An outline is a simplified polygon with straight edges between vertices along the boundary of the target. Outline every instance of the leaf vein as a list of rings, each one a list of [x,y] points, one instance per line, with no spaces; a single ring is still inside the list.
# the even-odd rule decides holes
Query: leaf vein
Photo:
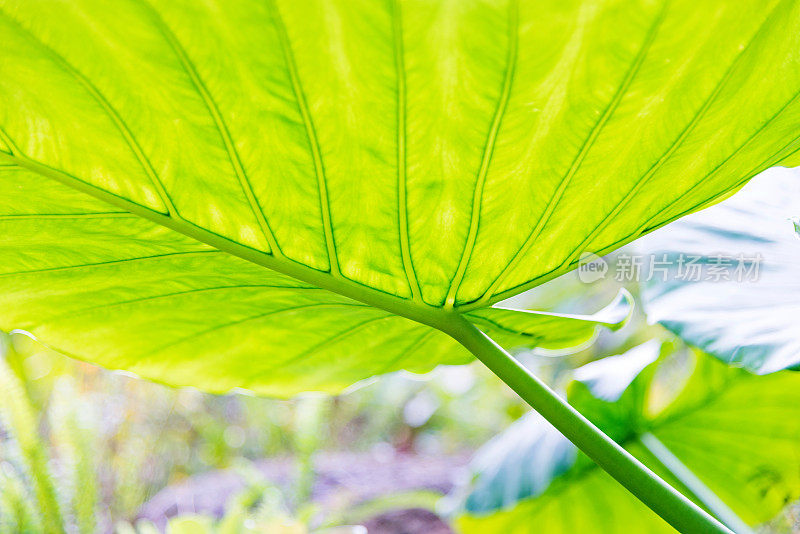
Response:
[[[721,170],[727,162],[737,155],[757,137],[794,102],[800,97],[800,90],[789,100],[772,116],[766,121],[741,145],[711,170],[702,180],[698,181],[665,207],[661,212],[666,211],[685,198],[696,189]],[[799,136],[792,139],[789,143],[785,145],[776,153],[772,155],[751,170],[747,175],[752,175],[755,171],[763,166],[799,138]],[[649,218],[636,232],[640,235],[649,232],[657,216]],[[693,208],[681,214],[685,214],[692,211],[697,208]],[[751,176],[747,176],[748,181]],[[727,190],[722,194],[727,194]]]
[[[404,350],[401,350],[398,356],[390,360],[376,375],[381,375],[391,371],[403,360],[408,358],[417,351],[422,348],[429,339],[431,337],[439,331],[431,328],[425,330],[411,345]]]
[[[355,334],[370,324],[387,319],[394,318],[398,316],[391,314],[376,317],[374,317],[351,326],[328,337],[322,341],[315,344],[310,348],[305,350],[300,353],[283,360],[273,363],[265,369],[258,372],[260,376],[273,371],[280,366],[288,365],[303,359],[309,356],[314,352],[325,346],[340,342]],[[258,377],[254,377],[255,382]]]
[[[342,277],[332,277],[330,273],[321,271],[282,256],[277,257],[264,251],[243,245],[185,220],[169,217],[84,181],[75,176],[28,157],[18,151],[0,126],[0,139],[7,140],[10,147],[17,152],[13,155],[0,151],[0,161],[6,160],[20,167],[63,184],[108,204],[127,210],[144,219],[230,255],[310,284],[370,305],[425,324],[438,323],[445,317],[440,308],[413,301],[379,289]]]
[[[47,44],[30,30],[4,11],[0,9],[5,18],[35,42],[53,58],[56,63],[77,80],[100,106],[112,121],[144,171],[166,209],[168,215],[180,217],[175,206],[166,190],[165,186],[156,172],[152,164],[126,122],[99,89],[82,73],[69,62],[63,55]]]
[[[397,164],[398,186],[398,222],[400,241],[401,257],[407,280],[413,299],[422,299],[421,291],[414,267],[410,244],[409,233],[407,187],[406,128],[406,87],[402,16],[400,0],[392,0],[393,35],[397,86]]]
[[[93,212],[89,213],[81,213],[49,214],[30,214],[26,213],[20,214],[10,214],[0,215],[0,220],[10,221],[21,220],[41,220],[64,219],[92,219],[115,218],[138,218],[135,215],[128,212]]]
[[[72,316],[93,310],[106,309],[118,306],[123,306],[136,303],[174,297],[211,291],[243,289],[253,288],[256,289],[284,289],[293,291],[298,290],[311,290],[322,291],[331,294],[325,290],[308,286],[286,286],[263,284],[238,284],[234,285],[196,288],[188,290],[162,294],[154,295],[121,301],[100,304],[69,311],[48,317],[40,322],[44,323],[54,321],[66,316]]]
[[[279,9],[274,0],[267,0],[269,9],[272,13],[296,102],[302,119],[314,167],[318,191],[322,221],[331,274],[336,277],[340,275],[337,250],[333,234],[331,210],[324,164],[313,120],[306,99],[298,71],[296,62],[287,30]]]
[[[221,253],[221,251],[215,249],[213,250],[169,253],[115,260],[76,265],[56,267],[14,272],[0,273],[0,278],[17,276],[19,275],[44,273],[65,271],[69,270],[122,264],[140,261],[161,259],[169,257],[194,255],[197,254],[210,254]]]
[[[234,321],[229,322],[196,332],[190,335],[182,337],[144,353],[140,358],[148,358],[164,350],[180,344],[188,340],[197,338],[224,329],[243,324],[247,322],[261,319],[268,316],[297,311],[303,309],[346,306],[368,308],[364,304],[356,303],[317,303],[313,304],[296,306],[274,310]]]
[[[146,0],[140,0],[141,4],[146,6],[153,15],[153,19],[160,32],[169,44],[205,105],[222,140],[232,167],[239,181],[240,186],[253,213],[272,252],[276,256],[283,256],[281,251],[262,209],[256,197],[227,125],[217,104],[200,75],[194,63],[176,35],[156,9]]]
[[[574,260],[573,256],[578,253],[611,222],[614,217],[631,202],[637,193],[655,174],[658,170],[679,148],[716,101],[722,90],[735,72],[736,67],[759,36],[776,11],[775,6],[744,48],[737,53],[736,57],[715,85],[709,95],[700,108],[661,157],[638,179],[634,186],[626,195],[600,222],[578,246],[569,254],[560,268]]]
[[[771,161],[800,140],[800,134],[793,138],[777,151],[752,168],[749,172],[745,173],[745,177],[709,199],[694,205],[678,214],[661,223],[653,224],[656,217],[652,218],[636,232],[603,248],[595,253],[600,257],[633,241],[641,236],[706,206],[710,206],[739,188],[762,170],[776,163]],[[549,279],[560,270],[568,270],[578,263],[579,259],[574,259],[571,263],[557,267],[529,281],[503,291],[493,296],[488,303],[498,302],[525,290],[538,286],[545,280]],[[732,154],[724,160],[701,181],[696,184],[668,205],[662,212],[686,197],[694,188],[703,183],[722,168],[727,161],[733,157],[762,131],[793,102],[800,96],[800,92],[798,92],[752,136]],[[464,313],[477,307],[478,302],[473,302],[458,309]],[[800,149],[799,145],[792,153]]]
[[[590,132],[568,170],[560,182],[543,213],[521,247],[517,250],[512,259],[491,284],[478,301],[482,304],[489,300],[505,279],[516,267],[537,238],[552,215],[572,178],[577,172],[602,131],[613,115],[630,87],[646,57],[662,23],[667,5],[666,1],[664,5],[659,11],[653,23],[647,32],[643,43],[611,100]]]
[[[464,245],[456,272],[450,283],[444,306],[451,309],[454,305],[457,293],[464,277],[476,243],[481,214],[481,206],[484,187],[493,154],[495,144],[510,97],[516,63],[519,32],[518,0],[510,0],[509,5],[509,18],[508,49],[507,58],[501,91],[484,148],[473,194],[472,207],[468,235]]]

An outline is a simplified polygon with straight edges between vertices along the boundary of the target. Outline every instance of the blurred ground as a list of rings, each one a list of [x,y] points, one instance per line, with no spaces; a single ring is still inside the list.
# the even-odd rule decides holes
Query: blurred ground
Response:
[[[407,509],[387,512],[370,519],[363,523],[369,534],[452,534],[452,530],[445,522],[432,512],[422,509]]]
[[[469,454],[449,455],[431,455],[387,452],[360,454],[347,452],[317,453],[314,459],[314,480],[310,497],[327,515],[344,506],[352,510],[376,499],[393,497],[398,494],[417,495],[422,501],[426,492],[441,495],[451,490],[461,470],[469,460]],[[199,513],[222,517],[230,500],[245,489],[247,483],[236,470],[219,470],[190,477],[180,483],[165,488],[143,505],[138,517],[150,520],[160,528],[164,528],[168,519],[178,515]],[[389,511],[372,517],[368,506],[363,517],[351,518],[368,527],[371,533],[407,533],[450,532],[441,520],[431,512],[416,508]],[[267,480],[289,494],[295,481],[296,463],[292,458],[275,458],[257,462],[252,465]]]

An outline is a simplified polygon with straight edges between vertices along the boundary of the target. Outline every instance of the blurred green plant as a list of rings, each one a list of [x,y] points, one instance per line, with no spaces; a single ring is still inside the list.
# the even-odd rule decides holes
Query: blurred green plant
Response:
[[[648,316],[688,342],[727,363],[765,374],[788,368],[800,369],[800,329],[797,325],[797,312],[800,299],[800,245],[794,220],[800,212],[800,173],[795,169],[771,169],[756,177],[740,193],[720,204],[682,219],[638,241],[635,249],[665,266],[663,276],[653,276],[643,284],[642,295]]]
[[[243,461],[275,457],[294,463],[297,473],[283,495],[293,517],[316,524],[332,525],[364,519],[367,514],[403,504],[432,509],[435,493],[386,495],[364,503],[347,496],[336,497],[324,512],[308,504],[314,457],[319,449],[355,451],[367,455],[384,454],[395,449],[411,453],[464,455],[524,413],[522,402],[495,377],[478,366],[443,367],[424,377],[407,373],[389,375],[336,398],[313,396],[286,401],[241,395],[216,396],[189,389],[178,390],[104,370],[63,357],[22,335],[4,336],[4,391],[11,401],[2,405],[0,444],[3,466],[3,520],[17,518],[7,531],[41,531],[43,520],[60,510],[59,518],[50,521],[77,532],[107,531],[111,524],[136,518],[142,504],[158,490],[198,473],[238,467]],[[43,476],[29,477],[14,431],[6,421],[12,419],[36,450],[30,457]],[[46,489],[44,495],[54,494],[57,507],[42,508],[36,495],[37,484]]]
[[[0,333],[0,394],[5,399],[0,405],[0,428],[3,432],[0,448],[0,532],[9,534],[68,533],[90,534],[106,531],[110,517],[101,514],[99,507],[103,500],[97,462],[98,432],[95,415],[78,392],[75,379],[68,372],[47,383],[48,394],[43,396],[27,373],[24,352],[18,351],[11,336]],[[312,530],[307,526],[317,510],[309,502],[313,473],[311,458],[325,435],[320,431],[330,407],[330,399],[317,397],[300,400],[292,422],[300,474],[295,492],[287,498],[277,488],[270,485],[254,468],[235,462],[236,471],[247,481],[246,489],[231,499],[224,516],[219,520],[201,515],[175,517],[168,522],[167,533],[197,533],[240,534],[269,532],[290,534],[323,533],[360,534],[359,527],[334,527]],[[136,532],[143,534],[158,531],[152,523],[140,520],[134,525],[121,520],[115,528],[118,533]],[[141,479],[132,480],[124,473],[116,488],[126,485],[141,486]],[[44,402],[42,409],[38,408],[30,396],[29,391],[37,391]]]
[[[57,492],[50,466],[51,460],[47,444],[39,435],[40,421],[26,389],[22,365],[8,335],[0,334],[0,393],[4,400],[0,405],[0,420],[8,438],[3,442],[2,455],[3,468],[0,474],[3,479],[0,485],[0,524],[3,532],[38,532],[53,533],[76,531],[83,534],[96,532],[95,509],[98,499],[89,432],[77,422],[77,410],[70,397],[60,394],[53,398],[53,412],[61,418],[53,428],[52,438],[64,451],[63,461],[59,467],[62,473],[68,473],[63,479],[72,481],[71,486],[59,485]]]
[[[233,511],[220,520],[204,515],[188,515],[175,517],[168,522],[165,530],[166,534],[317,534],[367,534],[367,530],[360,526],[344,526],[310,530],[301,523],[279,515],[264,514],[259,511],[252,513],[242,513],[238,511]],[[162,534],[152,523],[141,521],[134,526],[126,525],[117,527],[116,534]]]
[[[795,414],[800,401],[800,375],[786,371],[759,378],[741,369],[730,368],[674,339],[664,342],[657,337],[618,356],[597,360],[575,370],[567,398],[598,426],[736,532],[751,532],[749,525],[767,521],[800,495],[800,462],[797,445],[800,441],[800,423]],[[529,413],[480,450],[473,465],[473,478],[463,499],[465,513],[458,519],[461,533],[606,532],[671,532],[670,528],[646,508],[619,488],[537,413]]]

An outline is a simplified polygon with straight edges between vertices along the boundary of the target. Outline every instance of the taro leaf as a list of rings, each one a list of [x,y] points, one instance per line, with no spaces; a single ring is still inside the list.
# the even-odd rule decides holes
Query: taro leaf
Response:
[[[797,319],[800,314],[800,240],[797,235],[795,218],[800,212],[800,173],[794,170],[776,169],[758,176],[735,196],[719,205],[676,222],[638,242],[637,249],[652,256],[652,261],[668,267],[664,272],[647,280],[644,286],[643,297],[648,318],[661,324],[688,342],[729,363],[763,374],[800,366],[800,330]]]
[[[487,512],[512,506],[521,500],[542,494],[550,485],[553,479],[566,472],[574,465],[577,453],[576,447],[535,411],[530,411],[479,450],[470,467],[472,472],[476,474],[474,484],[466,498],[465,508],[472,513]]]
[[[763,168],[797,163],[800,77],[800,5],[796,2],[538,2],[455,0],[311,0],[305,1],[185,0],[1,0],[0,5],[0,165],[7,164],[0,181],[0,328],[29,330],[48,345],[101,365],[134,371],[152,379],[222,391],[238,386],[281,396],[309,389],[332,391],[370,375],[401,368],[420,370],[468,359],[446,336],[407,319],[431,323],[448,313],[476,311],[487,331],[487,315],[497,313],[501,324],[523,322],[483,308],[571,269],[585,250],[602,253],[730,193]],[[574,343],[552,329],[529,324],[518,343]],[[577,326],[584,338],[596,325]]]
[[[587,384],[573,382],[568,398],[585,415],[650,467],[659,466],[638,440],[646,431],[653,434],[749,525],[767,520],[800,494],[800,421],[795,414],[800,401],[800,375],[786,371],[763,377],[721,364],[712,357],[697,353],[692,373],[681,390],[666,407],[654,413],[653,402],[662,395],[664,386],[674,386],[675,378],[652,378],[671,369],[666,363],[649,364],[661,344],[639,346],[620,357],[603,359],[577,371],[577,376],[591,377]],[[632,532],[675,532],[664,522],[624,490],[612,478],[579,453],[546,421],[527,415],[477,453],[472,488],[465,502],[467,512],[458,519],[460,533],[504,532],[509,534],[595,532],[614,534]],[[631,369],[643,369],[615,402],[596,398],[591,392],[607,392],[631,380]],[[677,487],[681,484],[662,469],[653,469]]]

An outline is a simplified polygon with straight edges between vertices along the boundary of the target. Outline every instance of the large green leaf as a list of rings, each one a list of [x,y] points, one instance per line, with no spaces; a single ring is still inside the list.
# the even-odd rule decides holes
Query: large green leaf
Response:
[[[659,466],[639,440],[648,432],[655,436],[746,522],[752,524],[770,520],[782,507],[800,494],[800,423],[795,412],[800,400],[800,375],[786,371],[763,377],[723,365],[707,355],[697,354],[689,378],[683,378],[675,356],[654,364],[662,343],[650,341],[620,356],[600,360],[578,369],[569,393],[570,402],[602,429],[678,488],[681,483]],[[572,533],[675,532],[579,452],[544,419],[528,415],[481,449],[473,465],[474,479],[465,502],[468,513],[458,520],[461,533]],[[677,396],[664,390],[681,388]],[[663,408],[664,397],[673,399]]]
[[[648,317],[659,322],[680,337],[727,362],[761,373],[768,373],[787,368],[800,367],[800,332],[797,321],[800,305],[800,245],[793,220],[800,214],[800,174],[795,170],[776,169],[764,173],[752,181],[737,195],[719,205],[676,222],[637,243],[637,249],[653,256],[652,260],[667,266],[664,273],[646,280],[642,294]]]
[[[237,386],[286,396],[302,389],[336,390],[365,376],[398,368],[422,370],[468,358],[447,337],[407,319],[433,324],[448,313],[476,311],[481,328],[531,320],[483,308],[571,269],[583,251],[604,252],[731,192],[766,166],[796,164],[800,79],[800,5],[795,1],[697,2],[403,0],[211,1],[1,0],[0,5],[0,133],[1,195],[0,328],[25,328],[52,346],[106,366],[125,368],[154,379],[223,391]],[[533,323],[517,343],[544,343],[558,332]],[[584,338],[596,325],[579,327]]]

